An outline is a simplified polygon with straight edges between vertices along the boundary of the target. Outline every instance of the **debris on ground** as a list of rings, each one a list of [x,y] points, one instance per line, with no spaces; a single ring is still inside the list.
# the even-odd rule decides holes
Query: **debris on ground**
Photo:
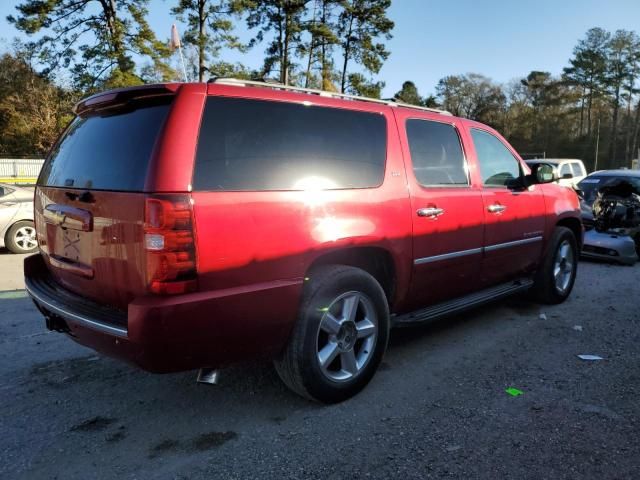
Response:
[[[582,355],[577,355],[580,359],[590,361],[594,361],[603,360],[603,357],[601,357],[596,355],[586,354],[580,354]]]
[[[542,313],[539,315],[539,319],[542,320],[547,320],[547,317],[545,313]]]
[[[573,328],[574,330],[582,332],[583,331],[583,327],[580,325],[574,325]]]
[[[513,387],[510,387],[506,389],[505,392],[512,396],[517,397],[515,396],[523,395],[524,392],[518,389]]]

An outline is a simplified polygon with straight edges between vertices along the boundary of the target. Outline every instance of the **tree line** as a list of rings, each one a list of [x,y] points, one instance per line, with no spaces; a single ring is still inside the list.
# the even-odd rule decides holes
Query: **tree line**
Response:
[[[543,71],[531,71],[526,76],[504,84],[497,84],[482,74],[472,73],[447,76],[441,79],[435,87],[436,96],[421,97],[412,82],[406,82],[395,96],[407,102],[428,106],[440,106],[454,114],[488,124],[500,131],[524,157],[542,157],[581,158],[590,170],[631,166],[631,160],[639,157],[640,139],[640,39],[634,31],[618,30],[612,33],[600,28],[591,28],[578,42],[567,65],[559,77]]]
[[[157,36],[147,22],[149,0],[23,0],[7,20],[31,40],[25,43],[15,42],[13,51],[0,57],[0,155],[44,155],[70,117],[71,105],[81,97],[99,90],[152,82],[180,80],[181,73],[167,42]],[[578,43],[562,74],[556,77],[547,72],[535,71],[502,85],[476,72],[442,77],[432,95],[421,96],[414,82],[406,81],[394,97],[396,101],[450,110],[453,114],[477,120],[495,127],[525,156],[569,157],[582,158],[590,169],[599,168],[626,166],[638,156],[640,117],[640,40],[635,32],[620,30],[612,33],[592,27]],[[251,79],[271,79],[286,84],[379,98],[386,83],[376,77],[390,54],[387,44],[392,37],[394,24],[387,14],[392,0],[165,0],[173,16],[185,27],[182,37],[189,79],[203,81],[212,77],[229,76]],[[242,53],[255,48],[263,52],[263,63],[257,67],[227,61],[230,50]],[[244,24],[246,34],[238,35],[237,25]]]

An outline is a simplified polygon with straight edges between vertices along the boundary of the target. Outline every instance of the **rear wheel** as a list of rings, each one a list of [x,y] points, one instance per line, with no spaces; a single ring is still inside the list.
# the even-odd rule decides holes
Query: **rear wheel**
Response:
[[[364,388],[373,376],[386,350],[389,328],[389,313],[385,293],[377,281],[365,271],[352,267],[337,265],[319,268],[310,273],[297,321],[288,344],[281,356],[274,363],[278,373],[286,385],[300,395],[320,402],[331,403],[342,401],[354,395]]]
[[[12,225],[7,232],[5,244],[10,251],[18,254],[31,253],[36,251],[38,246],[36,237],[36,233],[34,223],[30,221],[20,221]]]
[[[533,291],[538,300],[544,303],[553,304],[562,303],[570,294],[576,279],[578,256],[577,241],[572,231],[565,227],[556,227],[552,236],[548,250],[536,275]]]

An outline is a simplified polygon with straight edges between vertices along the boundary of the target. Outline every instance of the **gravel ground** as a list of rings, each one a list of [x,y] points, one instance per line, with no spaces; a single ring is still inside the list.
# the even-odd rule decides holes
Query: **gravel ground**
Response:
[[[12,294],[0,299],[0,478],[118,479],[353,478],[401,478],[640,479],[640,267],[621,267],[585,262],[580,265],[578,280],[570,300],[557,307],[540,306],[518,297],[426,327],[394,331],[384,363],[368,388],[357,397],[336,406],[322,406],[302,400],[286,390],[268,364],[247,364],[223,371],[220,386],[196,385],[195,372],[156,376],[101,357],[58,334],[45,332],[43,320],[28,299]],[[603,361],[589,362],[578,359],[577,354],[599,354]],[[514,397],[504,391],[511,386],[524,392]]]

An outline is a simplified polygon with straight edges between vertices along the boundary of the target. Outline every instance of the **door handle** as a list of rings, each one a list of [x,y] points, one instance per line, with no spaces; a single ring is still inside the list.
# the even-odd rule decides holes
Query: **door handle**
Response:
[[[445,212],[444,209],[435,207],[428,207],[426,208],[422,208],[417,210],[417,215],[421,217],[437,217]]]
[[[492,213],[500,213],[504,212],[507,208],[506,206],[499,204],[493,204],[488,206],[488,211]]]

